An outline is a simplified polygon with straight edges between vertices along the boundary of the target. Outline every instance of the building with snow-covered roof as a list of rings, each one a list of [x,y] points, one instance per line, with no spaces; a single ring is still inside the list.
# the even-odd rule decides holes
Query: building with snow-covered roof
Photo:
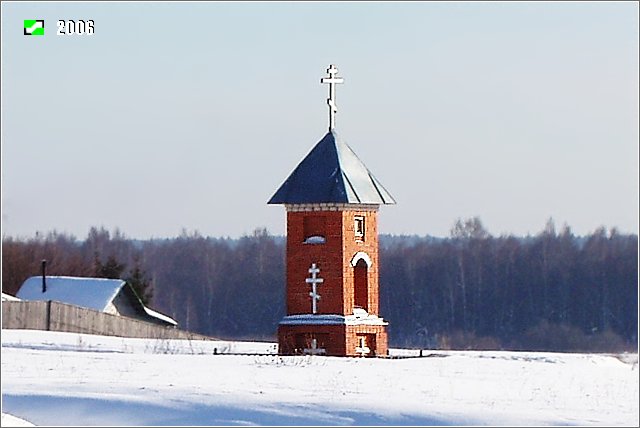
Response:
[[[56,301],[114,315],[120,315],[165,326],[177,326],[177,322],[169,317],[145,306],[136,294],[132,287],[124,280],[114,279],[56,276],[33,276],[26,280],[17,293],[17,298],[26,301]]]

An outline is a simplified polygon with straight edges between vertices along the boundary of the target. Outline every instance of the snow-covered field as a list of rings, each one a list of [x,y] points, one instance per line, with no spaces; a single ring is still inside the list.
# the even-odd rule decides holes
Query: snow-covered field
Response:
[[[639,426],[638,354],[611,355],[468,351],[426,351],[429,357],[409,359],[367,359],[312,356],[298,357],[220,355],[225,352],[275,352],[274,343],[146,340],[24,330],[2,330],[2,426],[17,426],[27,421],[36,425],[434,425],[569,425]]]

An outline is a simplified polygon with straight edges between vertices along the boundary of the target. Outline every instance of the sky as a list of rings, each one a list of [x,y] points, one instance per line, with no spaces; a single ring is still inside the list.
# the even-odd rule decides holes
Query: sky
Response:
[[[566,223],[576,235],[587,235],[602,226],[638,234],[638,2],[119,2],[19,3],[2,1],[2,236],[27,237],[56,230],[84,238],[92,226],[121,230],[128,237],[142,239],[179,236],[183,231],[236,238],[263,227],[275,235],[285,234],[285,209],[266,202],[315,144],[326,134],[328,124],[327,87],[319,82],[333,63],[346,83],[337,86],[336,130],[398,202],[380,209],[380,233],[448,236],[455,220],[478,216],[492,235],[537,235],[551,217],[559,230]],[[94,20],[94,35],[56,35],[58,20]],[[24,19],[45,19],[45,36],[23,35]]]

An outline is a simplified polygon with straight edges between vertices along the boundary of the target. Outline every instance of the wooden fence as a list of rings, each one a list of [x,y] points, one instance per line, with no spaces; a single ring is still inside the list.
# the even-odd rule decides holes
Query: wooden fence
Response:
[[[26,329],[43,330],[138,338],[177,339],[208,340],[216,340],[213,338],[185,331],[169,326],[163,326],[123,316],[114,315],[54,301],[2,301],[2,329]]]

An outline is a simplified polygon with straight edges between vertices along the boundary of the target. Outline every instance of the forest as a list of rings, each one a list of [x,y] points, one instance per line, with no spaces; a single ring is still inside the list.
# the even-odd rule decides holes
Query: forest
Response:
[[[596,352],[615,352],[638,349],[638,237],[602,227],[585,236],[575,236],[567,225],[558,232],[551,218],[538,234],[527,236],[491,236],[477,217],[455,222],[448,237],[380,235],[380,313],[389,323],[389,346],[431,349],[491,349]],[[216,337],[232,339],[274,340],[277,326],[285,311],[285,237],[271,235],[264,229],[257,229],[250,235],[236,239],[207,237],[186,231],[174,238],[144,240],[129,239],[120,231],[93,227],[84,240],[55,231],[28,238],[2,237],[2,291],[14,295],[27,277],[40,274],[41,260],[47,260],[47,275],[118,277],[129,281],[142,299],[152,307],[175,318],[183,329]]]

